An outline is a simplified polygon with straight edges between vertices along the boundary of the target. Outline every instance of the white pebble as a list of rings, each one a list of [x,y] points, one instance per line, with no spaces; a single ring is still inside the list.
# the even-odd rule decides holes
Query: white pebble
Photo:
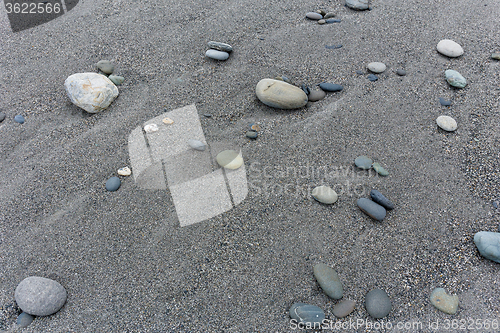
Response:
[[[386,70],[386,66],[384,63],[378,62],[372,62],[367,65],[367,67],[371,72],[376,73],[381,73],[385,71]]]
[[[158,131],[158,126],[155,124],[149,124],[145,126],[144,129],[146,133],[152,133]]]
[[[127,176],[131,175],[131,169],[127,167],[123,167],[123,168],[118,169],[117,173],[122,176]]]
[[[452,117],[446,116],[439,116],[436,120],[438,126],[444,130],[447,131],[454,131],[458,128],[457,123]]]
[[[446,56],[451,57],[457,57],[461,56],[464,52],[463,48],[457,43],[452,40],[447,39],[443,39],[445,40],[441,40],[437,45],[437,48],[438,52]]]

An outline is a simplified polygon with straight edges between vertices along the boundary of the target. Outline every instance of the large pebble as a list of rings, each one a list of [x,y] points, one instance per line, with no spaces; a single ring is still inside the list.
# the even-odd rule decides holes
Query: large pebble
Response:
[[[95,73],[79,73],[69,76],[65,81],[65,85],[66,91],[73,104],[81,108],[90,113],[97,113],[107,108],[112,103],[119,93],[118,89],[114,83],[107,77],[103,75]]]
[[[437,51],[442,54],[449,57],[457,57],[461,56],[464,52],[463,48],[457,43],[452,40],[446,39],[440,41],[437,45]]]
[[[321,89],[327,92],[336,92],[341,91],[343,90],[343,86],[339,84],[330,83],[326,83],[320,83],[319,86]]]
[[[369,9],[369,0],[346,0],[345,4],[348,7],[355,10],[365,10]]]
[[[241,155],[237,152],[233,150],[226,150],[221,152],[216,156],[216,158],[217,162],[220,166],[225,168],[234,170],[240,168],[243,163],[243,159]]]
[[[379,319],[387,316],[392,309],[392,304],[386,292],[380,289],[374,289],[367,294],[365,298],[365,305],[366,309],[370,316],[376,319]]]
[[[233,51],[233,49],[231,45],[224,43],[212,41],[208,42],[208,47],[212,49],[229,53]]]
[[[378,162],[374,162],[372,165],[373,169],[381,176],[387,176],[389,174]]]
[[[25,118],[21,115],[17,115],[14,117],[14,121],[20,124],[23,124],[25,122]]]
[[[101,71],[106,74],[110,74],[113,73],[114,69],[114,64],[107,60],[100,60],[96,65],[100,71],[101,69]]]
[[[332,204],[336,202],[338,198],[337,194],[334,190],[327,186],[318,186],[312,190],[312,195],[314,199],[322,203],[327,204]]]
[[[263,79],[256,85],[256,95],[261,102],[271,107],[282,109],[294,109],[302,107],[307,104],[308,98],[306,94],[302,89],[282,81],[270,79]]]
[[[206,145],[202,142],[198,140],[197,140],[192,139],[188,140],[188,145],[193,149],[200,151],[204,151],[206,147]]]
[[[332,311],[335,317],[339,318],[343,318],[350,314],[354,309],[355,307],[355,302],[351,300],[342,300],[342,301],[335,305],[335,306]]]
[[[320,308],[316,306],[302,303],[296,303],[291,306],[289,311],[290,317],[300,323],[304,324],[306,327],[313,328],[316,326],[321,324],[325,318],[324,311]]]
[[[475,234],[474,238],[474,242],[480,254],[487,259],[500,263],[500,232],[492,232],[482,231]]]
[[[449,132],[454,131],[458,128],[457,123],[452,117],[446,116],[439,116],[436,120],[437,125],[442,129]]]
[[[371,168],[373,162],[372,159],[371,159],[366,156],[360,156],[356,158],[354,162],[357,167],[362,169],[367,170]]]
[[[385,209],[390,210],[394,209],[394,204],[388,199],[380,192],[377,190],[375,189],[370,192],[370,195],[373,201],[384,207]]]
[[[452,86],[458,88],[464,88],[467,84],[467,82],[465,78],[458,72],[454,70],[446,70],[445,72],[445,76],[448,83]]]
[[[343,296],[343,287],[339,277],[336,271],[332,268],[325,264],[320,263],[320,264],[315,265],[313,269],[315,278],[322,289],[328,296],[334,299],[341,299]]]
[[[314,12],[309,12],[307,13],[306,14],[306,18],[313,20],[319,20],[323,19],[323,16],[321,14]]]
[[[22,312],[18,317],[16,322],[19,327],[24,328],[30,325],[32,321],[33,321],[35,317],[25,312]]]
[[[121,181],[118,177],[114,176],[107,180],[106,184],[105,185],[106,190],[110,191],[114,191],[118,190],[121,185]]]
[[[210,49],[206,51],[205,56],[212,59],[222,61],[227,60],[229,57],[229,53],[223,51],[213,50],[215,49]]]
[[[38,316],[47,316],[59,311],[66,301],[67,293],[64,287],[56,281],[47,278],[32,276],[24,279],[15,289],[15,299],[18,306],[25,312],[31,315]]]
[[[385,71],[386,70],[386,66],[384,63],[380,62],[372,62],[367,65],[367,69],[374,73],[381,73]]]
[[[312,102],[315,102],[321,100],[325,98],[326,94],[324,90],[311,90],[308,96],[308,100]]]
[[[386,211],[384,207],[368,199],[364,198],[361,198],[357,200],[357,204],[361,211],[363,212],[372,218],[376,220],[381,221],[385,218],[386,214]]]
[[[445,289],[441,288],[437,288],[432,291],[430,296],[430,300],[433,305],[439,310],[448,314],[452,314],[452,315],[456,313],[458,308],[459,300],[458,296],[456,295],[453,296],[446,293]]]

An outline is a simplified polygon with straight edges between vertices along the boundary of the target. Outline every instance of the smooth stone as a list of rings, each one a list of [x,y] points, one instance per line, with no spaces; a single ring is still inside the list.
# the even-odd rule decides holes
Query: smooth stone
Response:
[[[17,115],[14,117],[14,121],[15,121],[20,124],[23,124],[25,122],[25,118],[21,115]]]
[[[323,18],[326,19],[332,18],[336,16],[336,14],[332,12],[328,12],[330,13],[326,13]]]
[[[446,70],[445,72],[445,76],[447,81],[451,86],[459,88],[464,88],[467,84],[467,82],[465,78],[458,72],[454,70]]]
[[[377,76],[373,74],[369,74],[367,77],[370,81],[374,82],[378,80],[378,76]]]
[[[362,169],[366,170],[370,169],[374,161],[366,156],[360,156],[356,158],[354,162],[357,167]]]
[[[309,101],[314,102],[324,99],[326,95],[326,92],[323,90],[312,90],[308,96]]]
[[[436,120],[437,125],[442,129],[449,132],[454,131],[458,128],[457,123],[452,117],[446,116],[439,116]]]
[[[46,278],[34,276],[27,277],[15,288],[15,299],[18,306],[25,312],[34,316],[48,316],[60,310],[66,301],[67,297],[67,293],[64,287],[56,281]]]
[[[167,125],[170,125],[174,123],[175,122],[171,119],[167,117],[163,119],[162,122]]]
[[[336,304],[332,311],[335,317],[339,318],[343,318],[350,314],[354,309],[355,307],[355,302],[351,300],[346,299]]]
[[[117,170],[118,175],[125,176],[130,176],[131,174],[131,169],[127,167],[124,167]]]
[[[0,112],[0,121],[1,123],[4,119],[5,121],[6,115],[6,114],[2,112]]]
[[[474,242],[480,254],[487,259],[500,263],[500,233],[494,232],[481,231],[474,235]]]
[[[256,123],[252,123],[251,125],[250,123],[250,130],[253,131],[257,131],[257,132],[261,130],[260,126],[257,124]]]
[[[431,304],[439,310],[445,313],[454,315],[457,312],[459,301],[458,295],[448,295],[445,290],[446,289],[440,288],[436,288],[431,292],[430,298]]]
[[[247,131],[246,134],[247,137],[251,139],[256,139],[258,137],[258,133],[255,131]]]
[[[214,49],[210,49],[206,51],[205,56],[212,59],[216,60],[221,61],[227,60],[229,57],[229,53],[223,51],[219,51]]]
[[[373,201],[384,207],[385,209],[390,210],[394,209],[394,204],[388,199],[380,192],[377,190],[375,189],[370,192],[370,195]]]
[[[500,60],[500,53],[493,53],[491,56],[492,59],[496,60]]]
[[[334,190],[327,186],[318,186],[313,189],[312,193],[311,193],[314,199],[324,204],[332,204],[336,202],[338,198],[337,194]]]
[[[392,309],[392,304],[386,292],[380,289],[374,289],[367,294],[365,298],[365,305],[366,309],[370,316],[376,319],[379,319],[387,316]]]
[[[406,71],[402,69],[399,69],[396,71],[397,75],[401,76],[405,76],[406,75]]]
[[[381,73],[385,71],[387,67],[386,66],[384,63],[378,62],[372,62],[367,65],[367,69],[374,73]]]
[[[147,133],[153,133],[159,130],[158,126],[155,124],[149,124],[144,126],[144,131]]]
[[[444,99],[445,98],[439,97],[439,101],[442,106],[449,106],[451,105],[451,101],[447,101]]]
[[[457,57],[461,56],[464,52],[463,48],[457,43],[452,40],[446,39],[444,39],[439,42],[436,47],[438,52],[446,56],[451,57]]]
[[[218,164],[222,167],[233,170],[238,169],[243,163],[243,159],[241,155],[237,152],[233,150],[226,150],[221,152],[216,156],[216,160]]]
[[[315,12],[320,14],[324,17],[326,15],[326,11],[325,11],[321,9],[317,10]]]
[[[327,19],[325,22],[328,24],[335,23],[339,23],[342,21],[339,19]]]
[[[305,92],[301,89],[285,82],[271,79],[263,79],[256,85],[256,94],[259,100],[266,105],[274,108],[285,109],[294,109],[303,107],[307,104],[308,98]]]
[[[116,85],[120,85],[124,82],[125,78],[121,76],[111,75],[108,78]]]
[[[325,264],[320,263],[314,266],[313,270],[315,278],[322,289],[328,296],[334,299],[341,299],[343,296],[343,287],[339,277],[336,271],[332,268]]]
[[[114,191],[118,190],[121,185],[121,181],[118,177],[114,176],[107,180],[106,184],[105,185],[106,190],[110,191]]]
[[[307,13],[306,14],[306,18],[313,20],[318,20],[323,19],[323,16],[321,14],[314,12],[309,12]]]
[[[291,318],[296,320],[298,324],[301,323],[312,328],[316,325],[321,325],[321,324],[325,318],[325,314],[323,310],[317,306],[301,303],[295,303],[290,307],[289,314]]]
[[[310,88],[304,84],[303,85],[302,83],[301,88],[306,94],[307,95],[311,94],[310,93]]]
[[[110,74],[113,73],[114,69],[114,64],[107,60],[102,60],[98,62],[97,61],[96,67],[104,73],[106,74]]]
[[[321,89],[327,92],[336,92],[341,91],[343,90],[343,86],[339,84],[328,83],[324,82],[326,83],[320,83],[319,86]]]
[[[200,151],[204,151],[206,147],[206,145],[202,142],[198,140],[197,140],[192,139],[188,140],[188,143],[191,148]]]
[[[18,317],[16,322],[18,326],[24,328],[30,325],[34,319],[35,317],[25,312],[22,312]]]
[[[345,4],[348,7],[355,10],[365,10],[369,9],[369,0],[346,0]]]
[[[107,108],[115,99],[119,93],[118,89],[114,83],[107,77],[101,74],[93,73],[79,73],[69,76],[65,81],[65,85],[66,91],[73,104],[81,108],[90,113],[97,113]]]
[[[317,23],[321,25],[326,24],[326,20],[322,19],[318,20]]]
[[[233,49],[231,45],[225,43],[212,41],[209,41],[208,43],[208,47],[212,49],[229,53],[233,51]]]
[[[372,165],[372,168],[381,176],[387,176],[389,174],[378,162],[374,162]]]
[[[373,201],[370,200],[365,198],[361,198],[357,200],[357,204],[361,211],[363,212],[372,218],[378,221],[382,221],[385,218],[386,214],[386,209],[382,206]]]

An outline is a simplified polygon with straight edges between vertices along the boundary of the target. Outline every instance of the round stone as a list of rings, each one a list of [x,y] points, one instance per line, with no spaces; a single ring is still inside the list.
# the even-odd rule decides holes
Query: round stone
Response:
[[[315,278],[322,289],[328,296],[334,299],[341,299],[343,296],[343,288],[342,283],[339,278],[337,272],[332,268],[325,264],[320,263],[314,266],[313,270]]]
[[[356,10],[365,10],[369,9],[369,0],[346,0],[345,5],[350,8]]]
[[[439,42],[436,47],[438,52],[446,56],[451,57],[457,57],[461,56],[464,52],[463,48],[457,43],[452,40],[446,39],[444,39]]]
[[[380,289],[374,289],[367,294],[365,298],[365,305],[366,309],[370,316],[376,319],[382,318],[388,315],[392,308],[391,302],[386,292]]]
[[[436,120],[437,125],[442,129],[449,132],[454,131],[458,128],[457,123],[452,117],[446,116],[439,116]]]
[[[370,192],[370,195],[373,201],[384,207],[385,209],[390,210],[394,209],[394,204],[388,199],[380,192],[377,190],[375,189]]]
[[[255,131],[247,131],[246,134],[247,137],[251,139],[256,139],[258,137],[258,133]]]
[[[16,322],[18,326],[24,328],[30,325],[32,321],[33,321],[35,317],[25,312],[22,312],[18,317]]]
[[[378,162],[374,162],[372,165],[372,168],[381,176],[387,176],[389,174]]]
[[[221,61],[227,60],[229,57],[229,53],[223,51],[213,50],[215,49],[210,49],[206,51],[205,56],[212,59],[216,60]]]
[[[442,106],[449,106],[451,105],[451,101],[448,101],[441,97],[439,97],[439,101]]]
[[[446,293],[445,289],[441,288],[437,288],[432,291],[430,296],[430,300],[433,305],[439,310],[448,314],[454,314],[457,312],[459,301],[458,295],[451,296]]]
[[[159,130],[158,126],[155,124],[149,124],[144,126],[144,131],[147,133],[153,133]]]
[[[217,163],[222,167],[233,170],[238,169],[243,163],[243,159],[240,153],[237,152],[233,150],[227,150],[220,152],[216,157]]]
[[[326,20],[322,19],[321,19],[317,21],[318,23],[318,24],[322,25],[326,23]]]
[[[6,115],[6,114],[2,112],[0,112],[0,121],[1,123],[4,119],[5,121]]]
[[[23,124],[25,122],[25,118],[21,115],[17,115],[14,117],[14,121],[15,121],[20,124]]]
[[[327,92],[336,92],[341,91],[343,90],[343,86],[339,84],[330,83],[324,82],[325,83],[320,83],[319,86],[321,89]]]
[[[386,66],[384,63],[380,62],[372,62],[367,65],[367,69],[374,73],[381,73],[385,71],[386,70]]]
[[[356,158],[354,162],[357,167],[362,169],[367,170],[371,168],[373,162],[372,159],[371,159],[366,156],[360,156]]]
[[[339,318],[343,318],[350,314],[354,309],[355,307],[355,302],[351,300],[343,300],[337,304],[335,306],[332,311],[335,317]]]
[[[188,145],[193,149],[200,151],[204,151],[206,147],[206,145],[202,142],[198,140],[193,139],[189,139],[191,140],[188,140]]]
[[[119,174],[117,175],[126,176],[130,176],[131,174],[131,169],[127,167],[123,167],[123,168],[118,169],[117,173]]]
[[[452,86],[458,88],[464,88],[467,84],[467,82],[465,78],[458,72],[454,70],[446,70],[445,72],[445,76],[448,83]]]
[[[259,100],[266,105],[274,108],[285,109],[294,109],[302,107],[307,104],[308,98],[304,91],[301,89],[285,82],[271,79],[263,79],[256,85],[256,94]]]
[[[125,78],[121,76],[111,75],[108,78],[116,85],[120,85],[124,82]]]
[[[373,74],[369,74],[367,77],[370,81],[374,82],[378,80],[378,76],[377,76]]]
[[[224,43],[212,41],[208,42],[208,47],[212,49],[229,53],[233,51],[233,49],[231,45]]]
[[[110,74],[113,73],[114,69],[114,64],[107,60],[100,60],[96,65],[99,70],[106,74]]]
[[[118,177],[114,176],[107,180],[106,184],[105,185],[106,190],[110,191],[114,191],[118,190],[121,184],[121,180]]]
[[[319,202],[326,204],[332,204],[336,202],[338,198],[337,194],[334,190],[327,186],[319,186],[315,188],[314,188],[311,194],[313,198]]]
[[[312,102],[315,102],[324,99],[326,95],[326,92],[323,90],[311,90],[308,96],[308,100]]]
[[[332,12],[328,12],[330,13],[326,13],[324,16],[324,19],[327,19],[332,18],[336,16],[336,14]]]
[[[479,252],[484,258],[500,263],[500,233],[494,232],[481,231],[474,235],[474,242]]]
[[[323,16],[321,14],[313,12],[309,12],[307,13],[306,14],[306,18],[313,20],[319,20],[323,18]]]
[[[324,311],[320,308],[316,306],[302,303],[296,303],[291,306],[289,311],[290,317],[295,320],[299,323],[303,324],[306,328],[308,326],[313,327],[321,325],[325,317]]]
[[[59,311],[66,301],[67,293],[64,287],[56,281],[47,278],[32,276],[23,280],[15,289],[15,299],[18,306],[25,312],[31,315],[38,316],[47,316]]]
[[[167,117],[165,118],[161,121],[165,124],[170,125],[174,123],[175,122],[171,119]]]
[[[402,69],[399,69],[396,71],[397,75],[401,76],[405,76],[406,75],[406,71]]]
[[[386,212],[385,208],[371,200],[365,198],[361,198],[357,200],[357,204],[361,211],[363,212],[372,218],[376,220],[381,222],[385,217],[386,216]]]

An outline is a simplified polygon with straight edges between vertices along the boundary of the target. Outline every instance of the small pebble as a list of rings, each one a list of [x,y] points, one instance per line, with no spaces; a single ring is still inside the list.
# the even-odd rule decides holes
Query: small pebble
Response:
[[[500,60],[500,53],[493,53],[491,56],[492,59],[496,60]]]
[[[326,92],[322,90],[312,90],[308,96],[308,100],[312,102],[315,102],[324,99],[326,95]]]
[[[495,209],[498,209],[499,205],[499,201],[493,201],[492,204]]]
[[[296,320],[298,324],[299,323],[303,323],[305,327],[309,327],[313,328],[321,324],[325,318],[324,311],[320,308],[316,306],[302,303],[296,303],[291,306],[289,313],[291,318]]]
[[[258,133],[255,131],[247,131],[246,134],[247,137],[251,139],[256,139],[258,137]]]
[[[339,19],[327,19],[325,22],[328,24],[335,23],[339,23],[342,21]]]
[[[332,268],[325,264],[320,263],[315,265],[313,269],[314,275],[318,283],[324,292],[330,297],[337,300],[343,298],[343,287],[339,277],[336,271]]]
[[[371,200],[365,198],[361,198],[357,200],[357,204],[361,211],[363,212],[372,218],[380,222],[384,219],[386,215],[386,211],[385,208]]]
[[[446,39],[444,39],[439,42],[436,47],[438,52],[446,56],[451,57],[457,57],[461,56],[464,52],[463,48],[457,43],[452,40]]]
[[[319,20],[323,18],[323,16],[321,14],[313,12],[309,12],[307,13],[306,14],[306,18],[313,20]]]
[[[258,131],[257,132],[261,130],[260,126],[258,124],[254,123],[250,124],[250,130],[254,131]]]
[[[191,139],[189,140],[188,141],[188,145],[193,149],[200,151],[204,151],[206,147],[204,143],[198,140]]]
[[[370,169],[373,163],[372,159],[371,159],[366,156],[360,156],[356,158],[354,162],[357,167],[362,169],[366,170]]]
[[[344,300],[343,300],[337,304],[335,306],[332,311],[335,317],[339,318],[343,318],[350,314],[354,309],[355,307],[355,302],[351,300],[346,299]]]
[[[284,82],[291,83],[289,78],[283,75],[281,77]]]
[[[107,60],[100,60],[96,65],[99,70],[106,74],[112,74],[114,70],[114,64]]]
[[[144,127],[144,131],[147,133],[151,133],[155,132],[159,130],[158,126],[155,124],[149,124]]]
[[[212,59],[216,60],[221,61],[227,60],[229,57],[229,53],[223,51],[219,51],[214,49],[210,49],[206,51],[205,56]]]
[[[326,24],[326,20],[322,19],[321,19],[316,22],[320,25]]]
[[[107,181],[105,185],[106,190],[111,191],[111,192],[114,191],[118,190],[121,184],[121,180],[118,177],[114,176],[107,180]]]
[[[221,152],[216,156],[216,160],[218,164],[222,167],[233,170],[238,169],[243,163],[243,159],[241,155],[237,152],[233,150],[226,150]]]
[[[337,49],[342,47],[343,45],[341,44],[337,44],[339,45],[330,45],[332,46],[325,45],[325,48],[330,49]]]
[[[327,92],[336,92],[341,91],[343,90],[343,86],[339,84],[327,83],[326,82],[324,83],[319,84],[319,87],[323,90]]]
[[[21,115],[17,115],[14,117],[14,121],[15,121],[20,124],[23,124],[25,122],[25,118]]]
[[[165,124],[170,125],[174,123],[175,122],[171,119],[167,117],[165,118],[161,121]]]
[[[119,169],[118,169],[117,173],[119,174],[117,175],[126,176],[130,176],[131,174],[131,169],[127,167],[123,167]]]
[[[324,17],[326,15],[326,11],[322,10],[324,9],[322,9],[316,10],[316,13],[318,13],[322,15]]]
[[[208,118],[212,117],[212,114],[204,114],[204,116]]]
[[[231,45],[224,43],[212,41],[208,42],[208,47],[212,49],[229,53],[233,51],[233,49]]]
[[[1,122],[6,118],[6,114],[2,112],[0,112],[0,122]]]
[[[326,13],[324,16],[324,19],[327,19],[332,18],[336,16],[336,14],[332,12],[328,12],[330,13]]]
[[[306,94],[307,95],[311,94],[310,93],[310,88],[304,84],[303,85],[302,83],[301,88]]]
[[[111,75],[108,78],[116,85],[120,85],[124,82],[125,78],[121,76]]]
[[[439,97],[439,101],[442,106],[449,106],[451,105],[451,101],[447,101],[444,99],[445,98]]]
[[[18,317],[16,322],[19,327],[24,328],[25,328],[31,324],[35,317],[25,312],[22,312]]]
[[[453,315],[457,312],[459,301],[458,295],[451,296],[446,293],[445,289],[441,288],[437,288],[432,291],[430,296],[430,300],[433,305],[439,310],[445,313]]]
[[[406,71],[402,69],[399,69],[396,71],[397,75],[401,76],[405,76],[406,75]]]
[[[458,88],[464,88],[467,84],[467,82],[465,78],[458,72],[454,70],[446,70],[445,72],[445,76],[448,83],[452,86]]]
[[[492,232],[482,231],[474,234],[474,242],[480,254],[487,259],[500,263],[500,233]]]
[[[449,132],[454,131],[457,129],[457,124],[455,120],[451,117],[447,116],[439,116],[436,120],[437,125],[442,129]]]
[[[363,75],[365,73],[361,70],[356,70],[356,74],[361,75]]]
[[[374,162],[372,165],[372,168],[381,176],[387,176],[389,174],[378,162]]]
[[[377,76],[373,74],[369,74],[367,77],[369,80],[373,82],[378,80],[378,76]]]
[[[385,71],[386,70],[386,66],[384,63],[378,62],[372,62],[367,65],[367,69],[374,73],[381,73]]]
[[[365,305],[366,309],[370,316],[376,319],[379,319],[387,316],[392,309],[392,304],[386,292],[380,289],[374,289],[367,294],[365,298]]]
[[[315,200],[324,204],[332,204],[336,202],[338,198],[337,194],[334,190],[327,186],[319,186],[315,188],[314,188],[311,194]]]
[[[388,210],[390,210],[394,209],[394,204],[388,199],[380,192],[377,190],[375,189],[370,192],[371,199]]]

